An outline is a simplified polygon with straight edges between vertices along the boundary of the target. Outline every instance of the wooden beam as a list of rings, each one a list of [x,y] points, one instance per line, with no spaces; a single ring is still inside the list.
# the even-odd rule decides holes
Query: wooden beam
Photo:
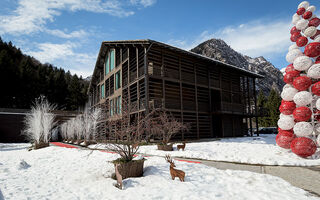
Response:
[[[257,104],[256,89],[255,78],[253,78],[253,86],[254,98],[255,110],[256,118],[255,116],[256,122],[256,130],[257,136],[259,136],[259,132],[258,117],[258,113],[259,115]]]
[[[196,67],[195,63],[193,63],[194,71],[195,89],[195,93],[196,109],[196,116],[197,132],[197,139],[199,139],[200,138],[199,127],[198,107],[198,100],[197,85],[197,78]]]

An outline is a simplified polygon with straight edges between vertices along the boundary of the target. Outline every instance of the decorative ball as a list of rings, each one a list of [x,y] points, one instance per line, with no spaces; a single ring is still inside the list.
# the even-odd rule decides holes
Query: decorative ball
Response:
[[[306,9],[303,7],[302,7],[298,9],[296,13],[299,15],[303,15],[304,14]]]
[[[306,45],[308,43],[308,39],[306,37],[302,36],[300,37],[296,40],[296,43],[298,47],[302,47]]]
[[[317,31],[315,35],[311,37],[309,38],[313,40],[319,35],[320,35],[320,30],[317,29]]]
[[[319,123],[320,121],[320,110],[316,110],[318,111],[314,111],[314,119],[316,119]]]
[[[288,63],[293,63],[296,58],[303,55],[303,53],[299,50],[301,49],[294,49],[290,51],[289,51],[286,56],[286,61],[287,59]]]
[[[319,111],[320,109],[320,97],[319,99],[317,99],[316,103],[316,107]]]
[[[315,143],[312,139],[304,137],[296,138],[291,142],[291,148],[292,152],[299,156],[304,158],[308,157],[312,155],[316,152],[317,148],[316,144]]]
[[[293,118],[288,116],[289,117],[283,116],[285,117],[280,118],[277,123],[279,128],[283,130],[288,130],[292,129],[295,125],[294,119]]]
[[[296,32],[300,33],[300,30],[297,30],[295,26],[293,26],[290,31],[290,34],[292,34]]]
[[[307,28],[309,23],[309,21],[304,19],[300,19],[296,24],[296,28],[299,30],[303,30]]]
[[[312,17],[313,13],[311,11],[307,11],[303,14],[303,18],[306,19],[310,19]]]
[[[285,84],[283,88],[283,90],[287,89],[288,88],[295,88],[290,84]],[[282,100],[282,102],[284,101],[286,100]]]
[[[281,98],[286,101],[293,101],[294,96],[298,93],[298,90],[292,87],[293,88],[288,88],[284,89],[281,93]]]
[[[320,124],[316,124],[314,127],[314,132],[317,136],[320,132]]]
[[[314,12],[316,9],[316,7],[312,5],[313,6],[309,6],[306,10],[307,11]]]
[[[318,135],[317,140],[317,145],[320,146],[320,135]]]
[[[288,50],[288,51],[292,51],[294,49],[299,49],[299,48],[295,43],[291,45],[290,46]]]
[[[309,2],[308,1],[304,1],[302,2],[298,5],[298,9],[301,8],[305,8],[306,10],[309,6]]]
[[[293,82],[293,85],[297,90],[302,91],[306,90],[311,86],[312,82],[310,78],[306,76],[301,76],[296,78],[295,78]]]
[[[304,71],[308,69],[309,69],[309,68],[313,63],[311,59],[307,56],[301,56],[299,57],[298,57],[294,60],[293,65],[296,70],[300,71]]]
[[[311,42],[313,43],[309,43],[305,48],[304,54],[307,56],[312,57],[316,57],[320,55],[320,43],[318,42]]]
[[[285,69],[286,74],[287,73],[291,71],[295,71],[294,66],[293,68],[293,64],[289,64]]]
[[[292,17],[292,24],[294,24],[295,25],[301,18],[296,12]]]
[[[286,149],[290,149],[291,142],[297,137],[291,132],[289,131],[282,131],[278,133],[276,137],[276,141],[277,145],[281,147]]]
[[[298,137],[302,137],[311,135],[313,131],[313,126],[308,122],[297,122],[294,126],[293,130],[295,135]]]
[[[294,102],[290,101],[286,101],[282,103],[281,104],[279,108],[280,112],[285,115],[289,115],[293,114],[293,112],[296,108],[296,104]]]
[[[311,19],[308,24],[309,27],[313,26],[316,27],[320,25],[320,19],[316,17],[312,19]]]
[[[312,101],[312,94],[310,92],[306,91],[302,91],[298,92],[298,93],[294,95],[293,101],[295,102],[297,107],[304,106],[305,106],[311,103]]]
[[[298,32],[296,32],[292,34],[290,38],[290,39],[292,42],[296,42],[297,41],[300,36],[301,38],[301,34]]]
[[[288,115],[286,115],[282,113],[280,113],[279,119],[285,117],[289,117],[293,119],[294,121],[293,115],[292,114]],[[293,130],[292,129],[292,131],[293,131]]]
[[[296,70],[295,71],[291,71],[285,74],[284,77],[284,82],[288,84],[292,84],[294,79],[295,79],[295,78],[300,76],[300,72]]]
[[[320,35],[318,35],[314,38],[314,42],[320,42]]]
[[[316,83],[312,85],[311,89],[312,93],[318,96],[320,96],[320,81],[316,82]]]
[[[312,26],[309,27],[304,30],[304,35],[307,37],[311,37],[315,35],[317,31],[316,27]]]
[[[320,77],[320,64],[314,64],[308,69],[307,76],[314,79],[319,79]]]
[[[293,112],[293,116],[296,121],[300,122],[304,121],[308,121],[310,118],[312,114],[311,110],[307,107],[300,107],[296,108]]]

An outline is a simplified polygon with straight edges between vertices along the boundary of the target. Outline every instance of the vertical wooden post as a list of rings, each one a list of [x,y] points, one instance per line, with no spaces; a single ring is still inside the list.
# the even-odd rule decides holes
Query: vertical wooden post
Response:
[[[149,114],[149,76],[148,72],[147,57],[147,51],[145,46],[144,49],[144,64],[145,80],[145,94],[146,104],[145,106],[146,114]]]
[[[196,66],[194,62],[193,64],[194,69],[194,73],[195,89],[195,93],[196,109],[196,116],[197,132],[197,139],[201,138],[200,137],[199,134],[200,136],[199,129],[199,124],[198,109],[198,100],[197,85],[197,79],[196,70]]]
[[[222,95],[222,71],[221,67],[219,67],[219,77],[220,93],[220,110],[223,111]],[[224,122],[223,117],[224,116],[220,115],[221,122],[220,127],[221,127],[222,137],[224,137]]]
[[[249,81],[249,77],[245,77],[247,78],[247,91],[248,99],[249,115],[250,131],[251,136],[253,136],[252,123],[252,113],[251,109],[250,94],[250,88]]]
[[[251,79],[253,80],[253,86],[254,100],[255,108],[255,112],[256,118],[255,116],[256,122],[256,131],[258,137],[259,135],[259,131],[258,120],[259,110],[258,112],[257,102],[256,91],[255,78]]]
[[[210,87],[211,85],[210,70],[210,65],[207,69],[208,77],[208,85],[209,101],[209,112],[210,128],[210,135],[212,138],[214,134],[213,133],[212,118],[212,102],[211,91]]]

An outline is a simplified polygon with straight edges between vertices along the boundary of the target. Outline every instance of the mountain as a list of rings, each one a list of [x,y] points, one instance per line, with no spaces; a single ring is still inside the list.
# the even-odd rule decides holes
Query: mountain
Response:
[[[249,70],[264,76],[264,78],[258,80],[256,87],[258,91],[261,90],[266,94],[268,94],[272,88],[280,92],[285,83],[283,81],[283,76],[279,69],[278,69],[264,58],[261,56],[256,58],[252,58],[248,56],[240,54],[240,53],[234,50],[221,39],[210,39],[200,44],[196,47],[191,50],[192,52],[206,56],[220,61],[226,63],[245,69]]]

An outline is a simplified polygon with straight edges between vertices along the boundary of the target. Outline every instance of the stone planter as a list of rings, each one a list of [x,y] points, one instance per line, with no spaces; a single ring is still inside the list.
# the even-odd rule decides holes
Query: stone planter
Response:
[[[125,179],[131,177],[139,177],[143,176],[143,167],[145,159],[141,159],[143,160],[133,160],[129,162],[122,163],[118,163],[121,165],[118,168],[120,175],[121,173],[122,179]],[[116,164],[113,165],[116,166]]]
[[[34,149],[37,149],[44,148],[49,146],[49,143],[37,143],[36,141],[33,145]]]
[[[173,144],[168,144],[162,145],[164,144],[159,144],[157,145],[158,149],[158,150],[169,151],[173,151]]]

